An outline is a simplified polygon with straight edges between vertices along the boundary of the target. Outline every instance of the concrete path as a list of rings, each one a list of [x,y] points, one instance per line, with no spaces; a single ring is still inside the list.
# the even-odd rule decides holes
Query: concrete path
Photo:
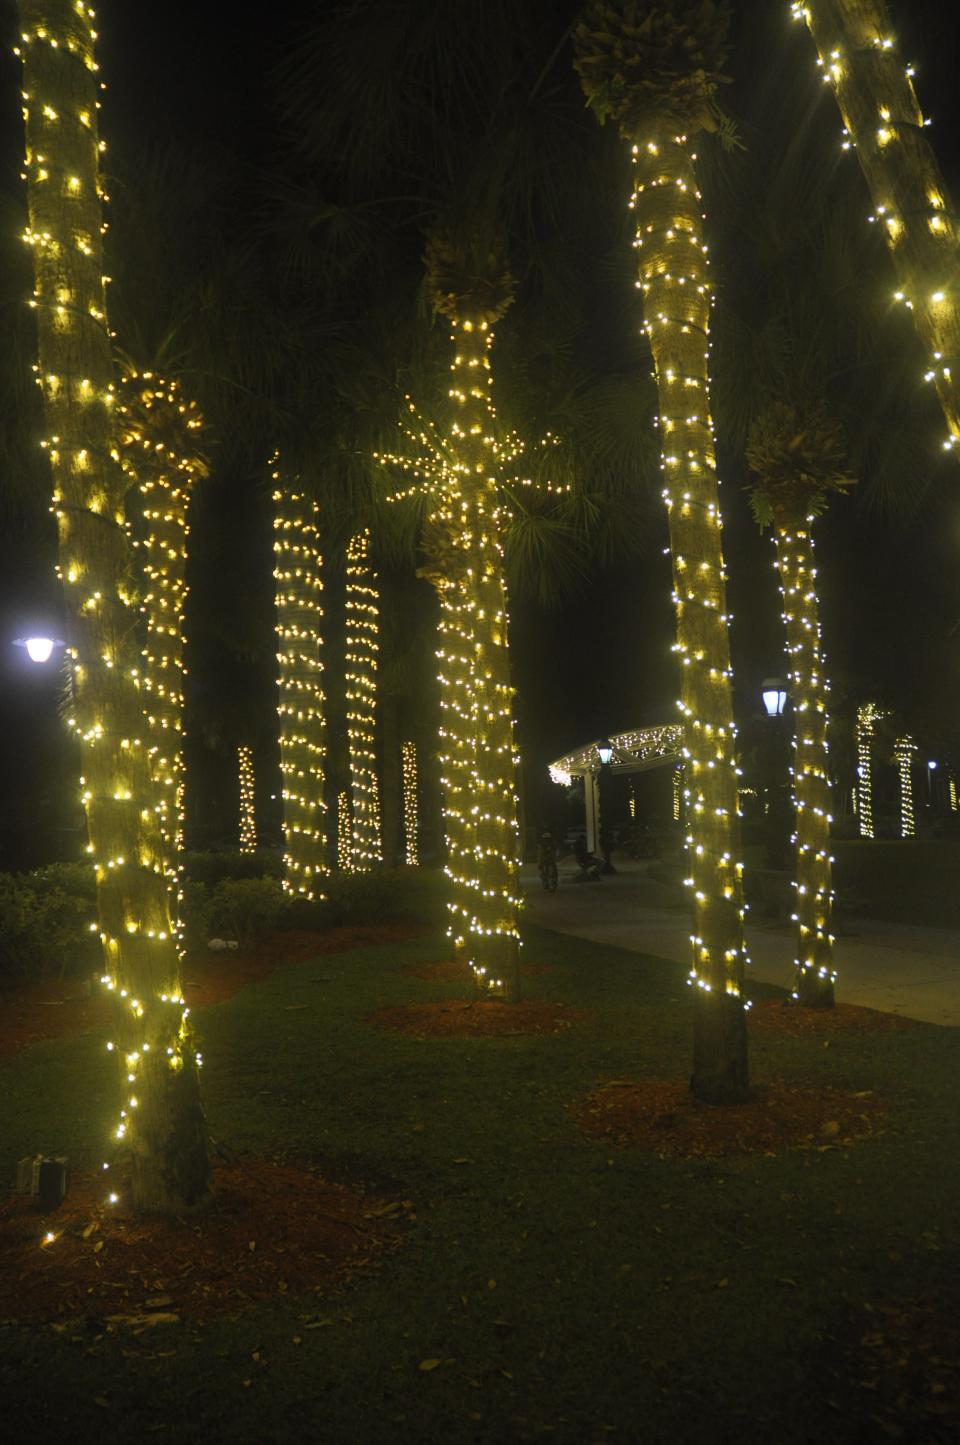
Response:
[[[855,918],[844,922],[845,932],[836,940],[837,999],[939,1024],[960,1026],[960,931]],[[542,889],[535,867],[525,866],[522,872],[528,918],[546,928],[674,961],[688,967],[690,922],[687,907],[676,900],[676,891],[647,877],[647,863],[616,859],[617,874],[596,882],[578,883],[572,859],[561,862],[559,890],[551,896]],[[750,923],[748,916],[747,938],[752,964],[749,974],[761,981],[790,988],[795,943],[791,924]]]

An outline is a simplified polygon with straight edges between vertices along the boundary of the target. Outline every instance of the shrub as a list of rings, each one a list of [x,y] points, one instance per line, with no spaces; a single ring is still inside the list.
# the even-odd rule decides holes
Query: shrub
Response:
[[[432,923],[436,922],[442,907],[443,880],[441,875],[424,870],[401,869],[355,873],[331,873],[323,879],[324,900],[313,902],[297,898],[290,901],[280,926],[313,930],[342,925],[383,922],[388,919],[411,919]]]
[[[202,884],[212,890],[223,880],[253,880],[268,877],[279,877],[282,871],[282,854],[262,849],[252,853],[234,851],[212,852],[189,852],[184,855],[184,877],[188,882]]]
[[[216,886],[210,898],[206,922],[209,936],[219,936],[246,946],[277,927],[288,905],[279,882],[272,878],[254,879],[225,879]]]
[[[55,976],[60,978],[93,970],[99,958],[100,944],[97,932],[89,927],[96,917],[92,871],[82,865],[52,865],[33,874],[0,874],[0,978],[7,985],[38,981]]]
[[[187,881],[183,884],[183,895],[181,909],[181,914],[184,927],[184,944],[189,949],[203,948],[212,935],[210,927],[210,911],[211,903],[209,890],[203,883]]]

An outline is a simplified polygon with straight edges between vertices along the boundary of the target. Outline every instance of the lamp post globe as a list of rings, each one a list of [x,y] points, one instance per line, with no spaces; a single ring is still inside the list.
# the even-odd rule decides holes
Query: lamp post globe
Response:
[[[49,660],[53,652],[54,641],[51,637],[28,637],[25,642],[26,650],[31,661],[42,664]]]
[[[766,678],[761,685],[761,695],[765,711],[768,717],[777,717],[782,715],[787,697],[787,685],[781,678]]]
[[[605,738],[597,744],[597,753],[601,767],[606,767],[611,764],[614,750],[609,738]]]
[[[31,662],[42,665],[49,661],[57,647],[62,645],[61,639],[40,633],[36,633],[20,638],[15,639],[15,645],[24,649]]]

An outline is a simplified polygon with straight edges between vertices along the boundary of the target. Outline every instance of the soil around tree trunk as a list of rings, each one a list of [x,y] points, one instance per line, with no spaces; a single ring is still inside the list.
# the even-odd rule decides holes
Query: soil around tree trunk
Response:
[[[145,1329],[241,1312],[256,1301],[292,1294],[330,1293],[399,1242],[399,1221],[415,1217],[412,1201],[383,1199],[325,1180],[305,1167],[247,1157],[213,1169],[213,1201],[205,1212],[184,1218],[135,1215],[125,1183],[105,1173],[79,1174],[72,1177],[67,1198],[57,1209],[42,1215],[30,1196],[12,1195],[0,1200],[0,1291],[4,1315],[20,1323],[71,1321],[62,1328],[111,1328]],[[121,1202],[112,1206],[105,1201],[110,1188],[117,1188]]]
[[[826,1088],[815,1090],[778,1080],[752,1086],[744,1103],[713,1105],[698,1101],[684,1083],[673,1080],[608,1080],[573,1107],[576,1120],[583,1133],[613,1144],[647,1149],[661,1158],[713,1158],[739,1154],[777,1154],[789,1148],[828,1149],[842,1147],[877,1132],[888,1105],[872,1091],[849,1092]]]

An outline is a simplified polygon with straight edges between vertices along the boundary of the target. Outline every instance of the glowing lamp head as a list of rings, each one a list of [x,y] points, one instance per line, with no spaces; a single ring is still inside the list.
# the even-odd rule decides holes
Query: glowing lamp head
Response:
[[[28,655],[34,663],[45,663],[50,659],[54,646],[54,641],[51,637],[27,637],[25,644]]]
[[[61,645],[60,640],[56,638],[39,634],[16,639],[14,644],[25,649],[30,660],[38,664],[44,664],[49,661],[56,647]]]
[[[786,684],[779,678],[768,678],[763,681],[761,689],[762,700],[766,713],[769,717],[776,717],[782,715],[786,700],[787,694]]]
[[[612,763],[614,749],[609,739],[605,739],[597,744],[597,751],[598,757],[601,767],[607,767]]]

